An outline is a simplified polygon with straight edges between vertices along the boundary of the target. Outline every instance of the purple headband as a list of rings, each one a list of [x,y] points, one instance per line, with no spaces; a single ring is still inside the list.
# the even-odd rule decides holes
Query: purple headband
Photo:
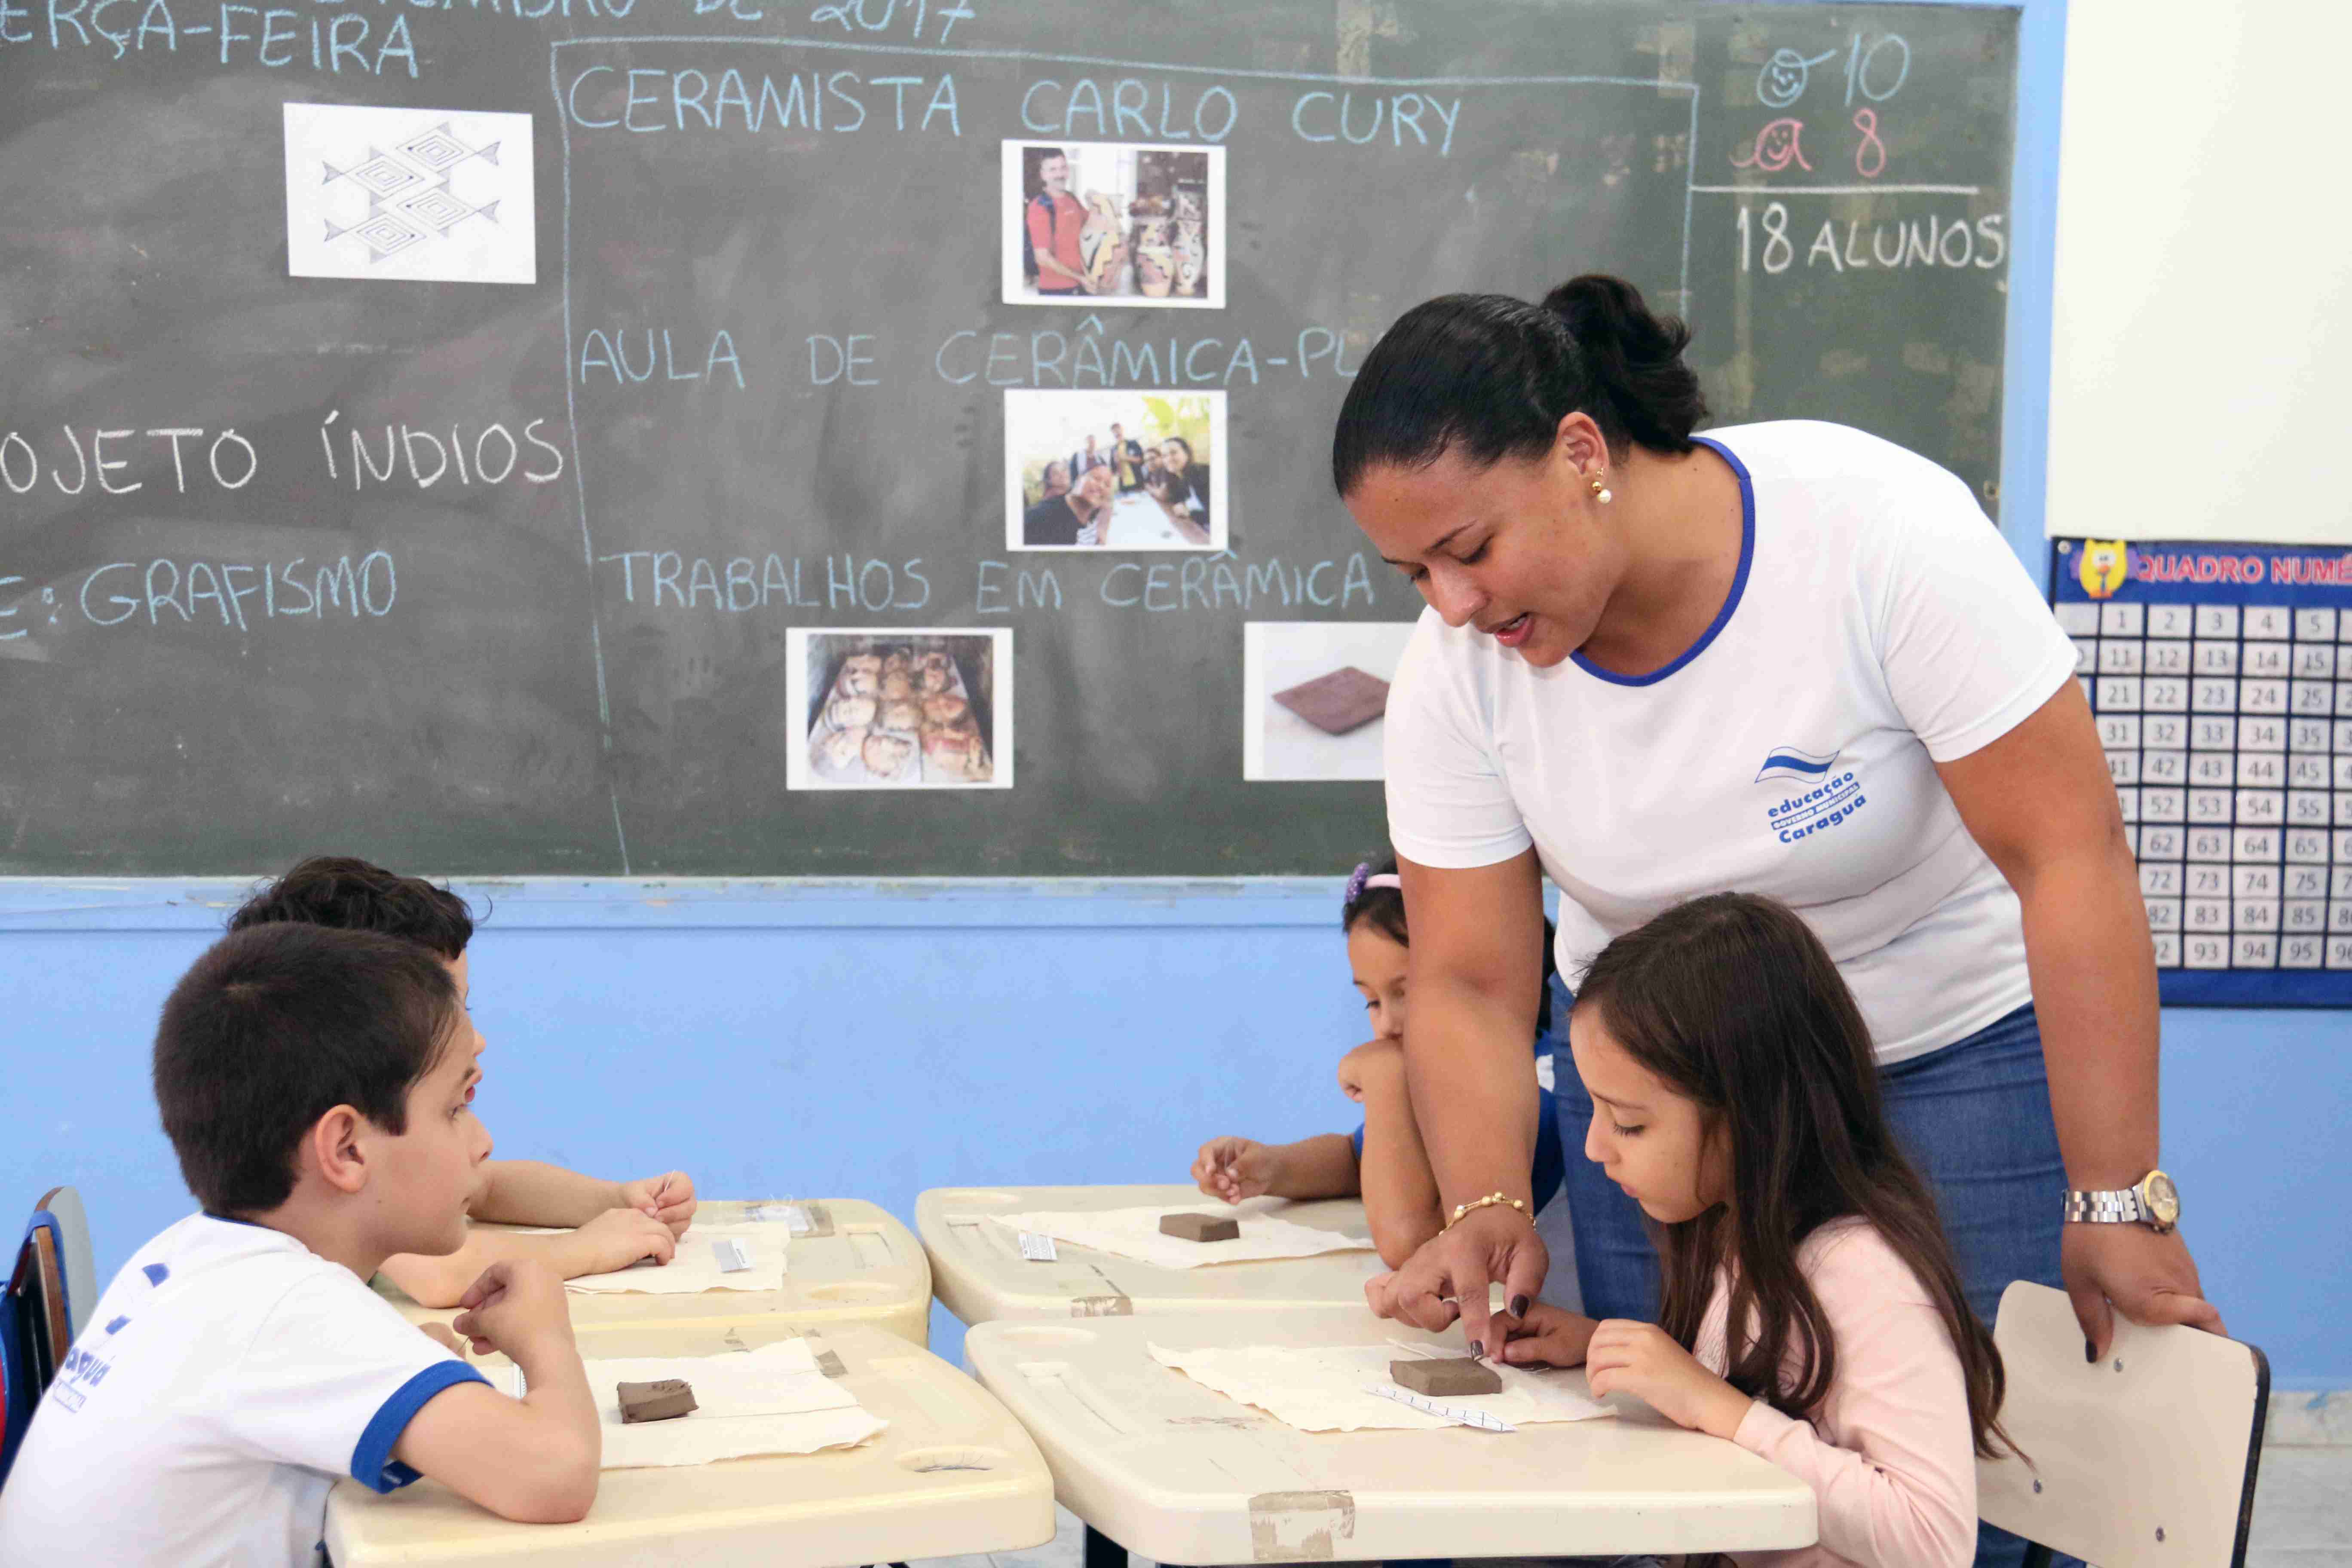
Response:
[[[1359,862],[1349,878],[1343,896],[1343,907],[1353,905],[1366,891],[1375,889],[1394,889],[1402,892],[1401,878],[1395,873],[1373,874],[1370,862]]]

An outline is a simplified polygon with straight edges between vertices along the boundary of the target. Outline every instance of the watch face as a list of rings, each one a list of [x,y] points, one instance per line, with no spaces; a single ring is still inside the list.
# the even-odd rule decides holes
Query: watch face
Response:
[[[2177,1223],[2179,1208],[2177,1190],[2171,1179],[2159,1170],[2151,1173],[2143,1184],[2147,1208],[2158,1221],[2168,1226]]]

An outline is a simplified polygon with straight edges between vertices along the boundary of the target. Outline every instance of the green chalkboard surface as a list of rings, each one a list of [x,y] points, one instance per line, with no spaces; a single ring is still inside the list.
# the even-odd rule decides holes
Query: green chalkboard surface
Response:
[[[453,874],[1218,876],[1336,871],[1381,834],[1376,727],[1329,736],[1329,771],[1282,773],[1325,741],[1244,737],[1361,697],[1270,701],[1280,658],[1246,691],[1244,647],[1378,649],[1420,602],[1364,545],[1328,486],[1328,437],[1350,372],[1388,322],[1423,297],[1468,288],[1534,295],[1579,270],[1618,271],[1688,316],[1717,423],[1801,416],[1856,423],[1938,458],[1997,502],[2016,49],[2015,14],[1986,7],[1567,4],[1564,0],[1255,0],[1239,5],[984,0],[0,0],[0,874],[239,874],[331,847]],[[1049,460],[1107,493],[1108,542],[1052,549]],[[1093,479],[1080,439],[1118,414],[1136,451]],[[1070,246],[1104,293],[1042,296]],[[1071,167],[1066,209],[1039,182],[1056,152]]]

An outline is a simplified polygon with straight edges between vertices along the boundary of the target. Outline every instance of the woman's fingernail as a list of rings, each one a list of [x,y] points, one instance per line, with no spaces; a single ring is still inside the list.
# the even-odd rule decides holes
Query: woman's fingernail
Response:
[[[2097,1356],[2093,1342],[2086,1338],[2085,1344],[2085,1357],[2086,1363],[2095,1363]]]
[[[1528,1310],[1529,1301],[1528,1297],[1523,1294],[1513,1297],[1509,1304],[1510,1313],[1516,1317],[1524,1317]]]

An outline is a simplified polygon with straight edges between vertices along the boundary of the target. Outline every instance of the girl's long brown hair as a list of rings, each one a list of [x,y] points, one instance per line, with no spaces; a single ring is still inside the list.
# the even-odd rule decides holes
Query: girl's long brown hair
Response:
[[[1727,1141],[1731,1187],[1726,1201],[1688,1222],[1654,1227],[1659,1233],[1663,1284],[1661,1324],[1684,1348],[1692,1348],[1722,1267],[1730,1269],[1727,1382],[1800,1420],[1822,1401],[1836,1377],[1837,1348],[1822,1304],[1799,1267],[1798,1245],[1826,1222],[1853,1215],[1873,1226],[1918,1279],[1937,1308],[1963,1367],[1974,1449],[1988,1458],[2011,1444],[1998,1424],[2005,1372],[1990,1334],[1970,1310],[1929,1189],[1895,1144],[1882,1109],[1877,1066],[1862,1016],[1832,959],[1805,923],[1783,904],[1752,894],[1717,894],[1685,902],[1606,945],[1578,986],[1578,1009],[1594,1008],[1611,1037],[1640,1064],[1703,1109],[1711,1137]]]

